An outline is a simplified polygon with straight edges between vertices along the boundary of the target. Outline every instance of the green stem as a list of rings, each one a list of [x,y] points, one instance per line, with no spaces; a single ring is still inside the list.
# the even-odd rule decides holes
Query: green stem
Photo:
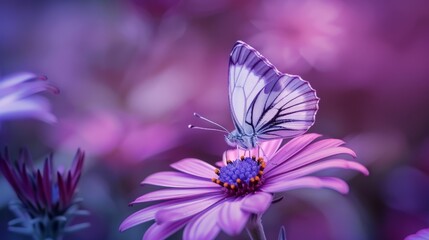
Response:
[[[252,214],[250,217],[246,227],[247,231],[248,234],[251,240],[266,240],[266,238],[263,227],[260,215]]]

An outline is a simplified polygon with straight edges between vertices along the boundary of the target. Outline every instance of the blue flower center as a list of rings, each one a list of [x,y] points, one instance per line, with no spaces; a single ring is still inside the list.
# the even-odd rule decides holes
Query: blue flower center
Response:
[[[262,158],[250,157],[246,157],[242,156],[241,158],[234,161],[227,160],[227,165],[219,169],[215,169],[215,173],[219,175],[217,179],[213,177],[212,181],[235,193],[243,193],[247,192],[254,191],[260,182],[262,177],[263,171],[266,165]]]
[[[246,158],[242,160],[235,161],[225,166],[220,169],[219,179],[220,181],[235,185],[237,183],[236,180],[239,179],[245,183],[249,183],[251,178],[253,178],[258,175],[259,167],[258,163],[251,158]]]

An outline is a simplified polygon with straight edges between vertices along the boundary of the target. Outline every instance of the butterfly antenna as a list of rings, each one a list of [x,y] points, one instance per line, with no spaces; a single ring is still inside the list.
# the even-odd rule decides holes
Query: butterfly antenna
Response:
[[[188,125],[188,128],[193,129],[207,130],[211,131],[215,131],[225,133],[229,133],[225,131],[220,129],[211,128],[199,127],[192,125]]]
[[[225,131],[221,131],[224,132],[229,133],[229,132],[226,128],[219,124],[200,115],[198,113],[194,113],[194,116],[210,123],[214,125],[215,125]]]

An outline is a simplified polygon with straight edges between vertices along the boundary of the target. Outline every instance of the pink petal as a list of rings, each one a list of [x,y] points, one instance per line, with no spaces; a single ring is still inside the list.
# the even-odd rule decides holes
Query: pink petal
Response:
[[[279,148],[282,142],[282,139],[276,139],[274,140],[266,141],[261,143],[260,146],[260,148],[262,148],[265,155],[264,157],[268,158],[267,160],[271,159],[271,158]],[[259,156],[263,156],[262,152]]]
[[[216,166],[221,167],[226,166],[227,162],[226,164],[226,159],[225,161],[223,160],[221,161],[217,161],[215,164]]]
[[[331,168],[338,168],[356,170],[366,175],[370,174],[366,167],[359,163],[351,161],[340,159],[329,160],[325,161],[304,166],[301,168],[293,170],[289,172],[282,173],[274,177],[267,178],[267,182],[270,181],[286,181],[300,177],[317,172],[323,170]]]
[[[185,188],[201,188],[208,187],[213,188],[217,188],[220,186],[208,180],[195,177],[190,176],[192,175],[176,172],[171,172],[168,171],[164,172],[159,172],[151,175],[146,178],[141,184],[148,184],[168,187]]]
[[[231,149],[229,150],[228,150],[223,153],[222,160],[225,166],[227,164],[226,161],[229,160],[233,160],[231,161],[238,159],[236,158],[245,155],[245,151],[241,149]],[[237,152],[238,150],[238,154]]]
[[[136,212],[131,215],[124,220],[121,224],[119,228],[120,231],[123,231],[139,224],[155,219],[155,216],[158,211],[171,207],[178,206],[184,206],[188,204],[189,202],[193,202],[203,200],[207,198],[206,196],[202,196],[202,197],[195,199],[196,198],[186,199],[180,199],[164,202],[147,207]]]
[[[343,140],[339,139],[324,139],[322,140],[321,140],[314,142],[307,147],[306,150],[307,151],[314,151],[312,152],[318,151],[323,149],[337,147],[342,145],[346,143]]]
[[[403,240],[429,240],[429,229],[424,229],[419,231],[415,234],[413,234],[408,236]]]
[[[184,220],[173,222],[167,222],[163,224],[159,224],[155,223],[146,231],[143,237],[143,240],[151,240],[155,239],[158,240],[162,240],[167,238],[184,226],[191,219],[184,219]]]
[[[155,218],[155,213],[164,207],[180,203],[180,201],[168,201],[170,202],[165,202],[154,205],[148,207],[138,211],[127,217],[121,224],[119,228],[120,231],[124,231],[139,224],[149,221]]]
[[[0,114],[3,116],[1,117],[6,119],[23,118],[33,118],[38,119],[47,123],[55,123],[57,120],[53,114],[49,112],[50,110],[49,104],[47,100],[41,97],[32,97],[18,100],[5,104],[1,104]]]
[[[268,208],[271,204],[273,196],[269,193],[261,192],[255,192],[254,194],[250,194],[245,197],[242,203],[241,208],[241,209],[246,211],[250,213],[259,214],[263,214]]]
[[[250,213],[241,210],[242,198],[238,200],[224,203],[219,213],[219,219],[218,224],[223,231],[230,235],[237,235],[241,233],[247,222],[250,215]]]
[[[340,154],[348,154],[356,157],[355,152],[350,149],[345,147],[332,147],[334,148],[323,149],[315,152],[309,151],[305,149],[298,154],[282,164],[273,168],[270,172],[265,174],[267,177],[283,173],[300,167],[320,160],[328,157]]]
[[[23,73],[19,73],[3,78],[0,82],[0,89],[13,86],[21,83],[27,81],[37,78],[37,77],[38,76],[33,73],[25,72],[21,72]]]
[[[219,189],[213,188],[198,188],[194,189],[167,189],[151,192],[141,196],[131,203],[131,204],[147,202],[161,200],[173,199],[178,198],[182,198],[190,196],[197,196],[203,194],[215,193],[219,192]]]
[[[295,189],[304,188],[329,188],[337,191],[344,194],[348,192],[349,189],[347,183],[340,179],[336,178],[332,178],[326,177],[327,178],[311,177],[304,177],[296,179],[286,181],[288,182],[280,181],[267,182],[259,189],[266,192],[271,192],[273,193],[287,191]]]
[[[254,148],[250,150],[250,156],[263,156],[269,159],[270,159],[273,154],[277,151],[280,146],[282,142],[282,139],[276,139],[274,140],[267,141],[260,143],[260,147]],[[237,158],[238,157],[243,156],[247,156],[249,155],[249,151],[247,151],[240,149],[239,150],[235,149],[231,149],[224,152],[222,161],[223,161],[225,166],[227,160],[236,160]],[[237,153],[238,150],[238,155]]]
[[[166,222],[178,221],[191,216],[199,213],[203,211],[224,198],[224,194],[217,194],[215,195],[209,196],[201,198],[194,199],[178,204],[172,206],[166,207],[158,211],[155,216],[155,219],[158,224],[162,224]]]
[[[221,208],[223,204],[220,203],[210,209],[202,214],[192,219],[190,223],[185,227],[183,235],[183,240],[191,240],[202,239],[206,240],[215,239],[220,232],[220,228],[217,223],[218,222],[219,214]]]
[[[192,175],[204,178],[209,178],[209,179],[218,177],[215,173],[214,171],[215,167],[209,164],[198,159],[191,158],[187,158],[172,164],[171,163],[171,167],[175,169],[183,172]]]
[[[37,93],[46,91],[50,91],[54,93],[59,93],[58,89],[52,85],[44,81],[36,81],[38,82],[33,82],[27,83],[11,89],[9,89],[10,93],[4,93],[5,95],[0,100],[0,102],[3,106],[3,104],[8,103],[22,99],[28,96],[33,95]]]
[[[268,173],[274,167],[286,161],[292,156],[296,154],[301,150],[304,148],[317,138],[321,136],[317,134],[306,134],[301,136],[294,138],[288,142],[281,148],[277,152],[269,161],[265,170],[265,173]]]

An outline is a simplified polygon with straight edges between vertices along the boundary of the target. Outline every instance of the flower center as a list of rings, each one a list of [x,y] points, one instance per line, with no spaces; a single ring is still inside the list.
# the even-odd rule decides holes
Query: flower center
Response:
[[[234,161],[228,160],[227,165],[219,169],[215,169],[215,173],[220,176],[217,179],[213,177],[212,181],[220,185],[231,192],[241,195],[246,193],[255,191],[261,180],[266,164],[261,156],[257,160],[255,156],[251,157],[246,157],[242,156],[241,158]]]

